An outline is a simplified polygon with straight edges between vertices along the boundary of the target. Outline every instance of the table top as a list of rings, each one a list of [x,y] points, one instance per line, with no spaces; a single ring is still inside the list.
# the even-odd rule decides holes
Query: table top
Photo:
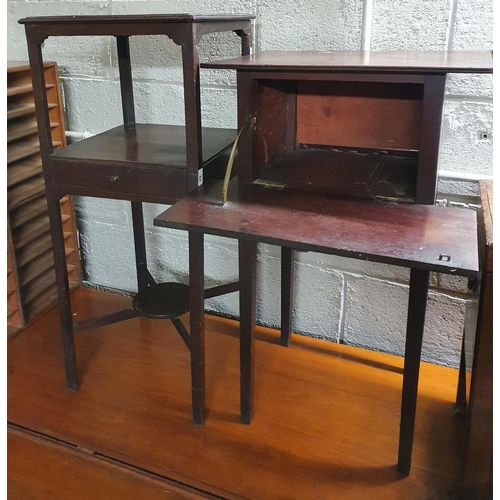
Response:
[[[493,73],[493,59],[491,51],[262,51],[252,55],[223,60],[201,63],[203,68],[220,68],[257,71],[274,70],[286,71],[377,72],[412,73],[424,74],[441,73]]]
[[[251,184],[239,185],[236,178],[230,182],[227,204],[221,205],[221,182],[208,182],[190,195],[178,202],[155,219],[154,224],[158,226],[194,231],[234,238],[252,240],[307,251],[312,251],[445,273],[474,277],[478,272],[477,217],[473,210],[427,205],[386,203],[337,197],[296,190],[274,190]]]
[[[143,14],[138,15],[52,16],[30,17],[21,19],[17,22],[25,25],[28,43],[32,42],[41,44],[47,37],[56,36],[122,36],[167,35],[178,45],[197,44],[202,36],[209,33],[220,31],[226,31],[245,30],[249,28],[254,15],[238,14],[216,15],[182,14]]]
[[[208,15],[183,13],[177,14],[153,14],[131,15],[86,15],[64,16],[42,16],[22,18],[18,22],[21,24],[51,24],[70,25],[90,22],[100,24],[116,23],[131,24],[141,23],[145,22],[150,23],[195,23],[218,22],[228,22],[255,19],[255,15],[245,14],[228,14]]]

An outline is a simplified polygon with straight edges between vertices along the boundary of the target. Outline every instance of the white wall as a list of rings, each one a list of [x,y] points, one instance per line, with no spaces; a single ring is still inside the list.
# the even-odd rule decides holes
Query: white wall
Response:
[[[492,48],[493,17],[491,0],[198,0],[147,1],[141,0],[40,1],[8,0],[8,60],[27,60],[27,52],[23,29],[16,21],[22,17],[45,15],[172,13],[180,12],[213,13],[255,13],[254,50],[286,49],[309,50],[360,50],[362,42],[373,50],[471,50]],[[398,354],[403,354],[409,270],[400,268],[311,253],[300,253],[297,257],[294,316],[294,330],[301,333]],[[59,63],[68,130],[97,133],[122,123],[114,39],[110,38],[49,38],[44,47],[44,58]],[[439,169],[492,176],[492,76],[451,75],[448,82],[443,122]],[[130,291],[136,289],[129,203],[99,199],[81,198],[76,200],[85,273],[90,283]],[[164,37],[131,38],[137,120],[180,125],[184,122],[180,49]],[[433,274],[425,332],[423,358],[432,362],[454,366],[458,365],[465,301],[466,279]],[[149,266],[156,279],[187,281],[187,237],[182,232],[153,227],[152,219],[166,208],[159,205],[145,205]],[[234,73],[228,71],[202,70],[203,125],[218,127],[236,127],[236,94]],[[258,291],[258,322],[272,326],[279,326],[279,248],[261,244],[259,254]],[[211,286],[237,278],[237,257],[235,241],[207,236],[206,249],[206,280]],[[202,60],[235,56],[239,54],[239,39],[232,34],[215,34],[204,38],[200,47]],[[208,310],[232,316],[238,315],[238,294],[207,301]],[[475,195],[474,183],[440,182],[440,191]],[[369,7],[363,16],[364,4]]]

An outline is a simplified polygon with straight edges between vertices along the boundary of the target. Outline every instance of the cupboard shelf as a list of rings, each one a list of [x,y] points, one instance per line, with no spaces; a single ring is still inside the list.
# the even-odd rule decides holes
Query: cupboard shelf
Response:
[[[302,145],[300,148],[282,153],[270,163],[262,166],[257,178],[252,182],[273,187],[312,190],[318,192],[334,192],[335,194],[374,199],[386,199],[402,202],[415,202],[415,186],[418,161],[416,155],[399,156],[371,151],[348,150]]]

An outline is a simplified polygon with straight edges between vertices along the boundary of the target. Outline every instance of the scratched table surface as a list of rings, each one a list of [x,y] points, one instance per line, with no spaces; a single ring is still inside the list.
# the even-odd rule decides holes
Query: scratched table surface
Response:
[[[236,177],[230,183],[227,202],[222,206],[222,183],[218,181],[208,182],[158,216],[154,223],[158,226],[235,238],[252,240],[307,251],[312,251],[451,274],[473,277],[478,274],[477,216],[474,210],[429,205],[401,204],[337,197],[292,189],[276,190],[253,184],[238,185]]]
[[[430,74],[441,73],[493,73],[493,59],[491,51],[482,51],[263,51],[250,55],[224,60],[218,60],[201,63],[203,68],[227,68],[248,71],[275,70],[284,71],[318,71],[325,72],[352,71]]]

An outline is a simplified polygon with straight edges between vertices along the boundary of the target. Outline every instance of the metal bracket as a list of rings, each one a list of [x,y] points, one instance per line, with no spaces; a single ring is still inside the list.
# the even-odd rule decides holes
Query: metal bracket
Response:
[[[387,196],[376,195],[375,198],[378,201],[394,203],[398,203],[400,198]]]
[[[226,205],[227,199],[227,195],[229,182],[238,144],[241,135],[246,126],[247,126],[251,121],[253,125],[255,122],[255,117],[252,117],[241,127],[234,142],[227,165],[222,188],[222,206]]]

